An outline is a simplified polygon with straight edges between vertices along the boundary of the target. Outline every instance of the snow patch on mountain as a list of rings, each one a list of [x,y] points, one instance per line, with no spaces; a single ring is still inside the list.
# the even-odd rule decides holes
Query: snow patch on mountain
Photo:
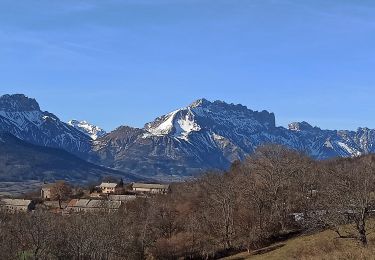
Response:
[[[144,134],[144,138],[152,136],[161,136],[170,135],[175,138],[184,140],[188,142],[188,137],[190,133],[200,131],[201,129],[200,125],[196,122],[194,113],[189,106],[187,108],[176,110],[164,116],[157,118],[154,122],[146,124],[145,128],[148,133]]]
[[[100,137],[104,136],[107,133],[103,129],[90,123],[86,121],[73,120],[69,120],[67,124],[71,126],[80,131],[88,136],[92,139],[95,140]]]
[[[177,110],[157,119],[156,120],[155,124],[147,124],[146,127],[147,131],[152,135],[159,136],[170,134],[173,129],[173,123],[175,116],[179,111],[180,110]]]
[[[363,154],[359,151],[355,149],[348,146],[348,144],[341,142],[337,142],[338,145],[345,151],[352,156],[359,156]]]
[[[324,144],[325,147],[332,149],[334,149],[334,148],[330,140],[326,140],[326,142]]]
[[[191,132],[197,132],[201,130],[201,128],[199,124],[195,121],[195,114],[188,107],[188,109],[184,111],[186,115],[179,118],[174,122],[174,126],[175,130],[174,136],[181,139],[188,140],[188,137]]]

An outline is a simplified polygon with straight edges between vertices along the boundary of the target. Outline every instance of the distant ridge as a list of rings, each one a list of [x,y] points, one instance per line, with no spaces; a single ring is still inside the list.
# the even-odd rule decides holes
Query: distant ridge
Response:
[[[0,181],[13,182],[23,182],[33,180],[52,182],[58,180],[65,180],[76,184],[80,184],[99,181],[106,175],[122,177],[126,181],[139,181],[140,179],[133,175],[101,167],[85,161],[65,151],[53,148],[37,146],[23,141],[8,133],[0,133]]]

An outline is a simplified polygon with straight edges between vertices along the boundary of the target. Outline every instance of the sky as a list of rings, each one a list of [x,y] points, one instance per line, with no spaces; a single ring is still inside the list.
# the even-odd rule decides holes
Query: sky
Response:
[[[159,116],[188,105],[198,98],[204,98],[242,104],[254,110],[267,110],[275,113],[277,125],[284,126],[293,121],[305,121],[325,129],[355,129],[361,126],[375,128],[375,0],[158,0],[16,0],[0,0],[0,94],[23,93],[38,100],[42,109],[54,113],[63,120],[76,119],[89,121],[109,131],[121,125],[139,127]]]

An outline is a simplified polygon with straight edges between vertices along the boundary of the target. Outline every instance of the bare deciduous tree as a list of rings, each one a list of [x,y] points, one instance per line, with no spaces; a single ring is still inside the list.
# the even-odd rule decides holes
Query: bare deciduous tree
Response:
[[[322,191],[321,202],[324,206],[324,212],[320,214],[321,220],[337,232],[340,237],[345,238],[357,238],[365,247],[367,244],[368,220],[370,216],[375,208],[375,156],[364,156],[366,157],[351,159],[340,159],[330,162],[326,167],[325,175],[323,177],[325,184]],[[344,224],[354,224],[356,234],[342,232]]]
[[[61,203],[63,201],[69,199],[72,193],[72,189],[71,189],[70,185],[63,181],[58,181],[60,182],[56,182],[51,189],[51,199],[53,200],[57,200],[59,204],[59,208],[61,209],[62,208]]]

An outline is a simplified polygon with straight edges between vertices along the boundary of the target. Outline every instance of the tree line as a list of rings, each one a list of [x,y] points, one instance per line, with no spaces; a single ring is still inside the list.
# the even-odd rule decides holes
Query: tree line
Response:
[[[98,212],[63,216],[40,210],[26,214],[14,214],[0,213],[0,254],[3,259],[188,259],[213,259],[234,252],[244,250],[252,251],[296,232],[326,229],[333,229],[339,238],[351,238],[364,246],[368,245],[367,236],[371,227],[369,221],[375,209],[375,156],[369,155],[356,158],[339,158],[326,161],[316,161],[304,155],[277,145],[267,145],[259,148],[243,162],[235,162],[227,172],[210,172],[195,180],[172,185],[170,194],[138,199],[127,203],[119,212],[113,213]],[[344,225],[352,225],[353,229],[348,233]]]

